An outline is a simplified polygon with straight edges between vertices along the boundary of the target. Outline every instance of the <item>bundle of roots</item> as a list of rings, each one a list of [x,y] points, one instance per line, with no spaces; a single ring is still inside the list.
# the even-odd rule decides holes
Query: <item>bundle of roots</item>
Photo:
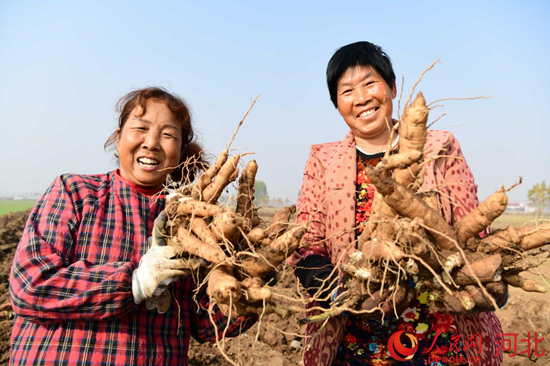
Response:
[[[418,93],[414,101],[409,105],[393,130],[399,132],[399,148],[397,153],[387,154],[377,166],[367,167],[367,174],[376,189],[371,216],[358,239],[357,248],[342,264],[340,268],[344,274],[338,296],[329,310],[320,315],[305,319],[304,323],[323,320],[346,311],[368,317],[380,317],[390,312],[398,315],[401,310],[398,305],[408,306],[415,293],[426,293],[430,308],[434,311],[458,314],[468,314],[497,308],[496,300],[505,288],[502,281],[527,291],[544,292],[544,288],[535,282],[518,275],[534,266],[525,259],[539,253],[543,250],[534,250],[550,243],[550,224],[518,228],[510,227],[485,235],[492,222],[506,210],[507,196],[504,188],[497,191],[452,226],[447,223],[434,200],[435,195],[418,192],[424,176],[426,164],[423,154],[427,133],[428,108],[422,93]]]
[[[179,248],[179,255],[188,260],[189,273],[200,273],[199,284],[205,285],[212,304],[216,304],[226,312],[234,315],[255,313],[262,314],[276,313],[284,317],[289,313],[289,309],[277,305],[272,299],[273,294],[269,282],[275,279],[274,272],[281,263],[296,250],[306,230],[305,226],[295,226],[290,223],[291,216],[295,213],[295,206],[286,207],[277,212],[269,225],[261,221],[254,203],[254,184],[258,167],[256,161],[252,160],[248,162],[239,177],[239,162],[244,154],[229,156],[230,144],[193,184],[182,185],[168,194],[165,210],[169,217],[163,233],[166,237],[167,244]],[[218,204],[218,200],[228,185],[238,179],[238,192],[236,208]]]

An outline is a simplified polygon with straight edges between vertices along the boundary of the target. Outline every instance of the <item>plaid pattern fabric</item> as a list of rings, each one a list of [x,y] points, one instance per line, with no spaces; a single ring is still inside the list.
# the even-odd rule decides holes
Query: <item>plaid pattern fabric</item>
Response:
[[[138,306],[134,304],[131,289],[131,276],[141,257],[147,251],[147,239],[151,234],[154,220],[164,207],[164,199],[157,197],[125,180],[116,172],[103,175],[63,175],[54,181],[32,211],[15,256],[10,277],[10,293],[13,309],[16,314],[12,335],[10,365],[187,365],[187,351],[191,335],[200,342],[215,341],[216,333],[207,311],[208,301],[203,290],[197,292],[195,298],[201,306],[197,306],[193,296],[195,285],[191,278],[180,280],[171,289],[173,300],[168,312],[164,314],[146,310],[144,302]],[[235,336],[252,325],[256,318],[239,318],[226,329],[227,318],[217,311],[212,315],[220,334],[226,330],[226,336]]]

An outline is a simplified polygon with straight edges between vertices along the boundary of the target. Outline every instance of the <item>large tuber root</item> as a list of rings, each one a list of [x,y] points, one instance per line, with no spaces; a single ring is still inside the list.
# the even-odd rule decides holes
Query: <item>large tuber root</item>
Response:
[[[243,257],[242,262],[244,274],[253,277],[257,277],[264,278],[273,271],[291,254],[298,248],[301,239],[306,231],[306,227],[301,226],[290,229],[267,245],[259,248],[255,254],[250,254],[248,253]],[[240,253],[241,257],[244,253]]]
[[[470,213],[459,220],[454,229],[459,243],[464,244],[469,239],[475,236],[479,233],[484,230],[497,218],[505,211],[508,203],[508,199],[504,189],[505,188],[497,191],[479,205]]]

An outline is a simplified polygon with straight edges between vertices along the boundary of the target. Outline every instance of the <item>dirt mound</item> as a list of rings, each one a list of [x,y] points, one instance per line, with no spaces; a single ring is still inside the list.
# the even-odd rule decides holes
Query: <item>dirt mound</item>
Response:
[[[510,287],[510,299],[505,307],[497,312],[506,334],[505,350],[504,365],[508,366],[539,365],[550,365],[550,305],[547,294],[529,293]],[[238,364],[257,366],[265,365],[274,366],[301,365],[302,340],[300,336],[303,332],[293,317],[282,319],[273,314],[265,317],[245,334],[237,338],[226,341],[223,347],[227,356]],[[13,317],[8,297],[8,278],[13,256],[30,210],[0,216],[0,366],[8,365],[10,337]],[[206,365],[216,365],[225,366],[230,364],[221,353],[216,344],[202,344],[192,341],[189,352],[189,364],[193,366]],[[297,292],[295,280],[290,271],[286,271],[275,287],[280,292]],[[537,270],[543,274],[550,273],[550,264],[546,263]],[[536,356],[535,351],[535,341],[544,338],[537,346],[538,355],[544,352],[544,356]],[[545,282],[539,277],[538,281],[550,290],[550,282]],[[527,351],[530,347],[532,358],[527,358]]]
[[[13,314],[9,300],[8,278],[14,254],[23,231],[25,223],[30,213],[30,209],[25,211],[14,213],[10,213],[0,216],[0,365],[7,365],[9,359],[10,339],[13,320]]]

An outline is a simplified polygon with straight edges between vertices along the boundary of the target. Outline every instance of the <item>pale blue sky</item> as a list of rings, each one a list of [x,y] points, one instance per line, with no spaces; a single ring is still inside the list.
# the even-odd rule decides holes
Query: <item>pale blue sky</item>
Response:
[[[383,47],[393,60],[399,88],[404,75],[406,95],[423,70],[439,57],[442,61],[426,75],[417,90],[424,93],[428,101],[448,97],[494,96],[488,100],[444,102],[445,107],[432,111],[431,120],[447,113],[433,128],[450,129],[459,140],[479,185],[479,197],[484,198],[502,184],[510,187],[522,174],[525,183],[510,193],[510,201],[524,200],[529,187],[545,179],[550,182],[549,117],[550,2],[544,1],[414,1],[243,1],[160,1],[155,4],[144,1],[0,1],[0,136],[0,194],[45,190],[54,177],[63,173],[102,173],[114,169],[112,155],[103,151],[103,144],[116,125],[115,104],[118,98],[134,88],[157,85],[183,96],[190,105],[204,148],[217,154],[229,140],[238,123],[256,95],[261,95],[233,144],[240,152],[252,151],[259,165],[258,178],[266,182],[269,195],[296,200],[310,144],[339,140],[347,133],[347,127],[330,102],[324,77],[327,62],[337,47],[365,39]]]

